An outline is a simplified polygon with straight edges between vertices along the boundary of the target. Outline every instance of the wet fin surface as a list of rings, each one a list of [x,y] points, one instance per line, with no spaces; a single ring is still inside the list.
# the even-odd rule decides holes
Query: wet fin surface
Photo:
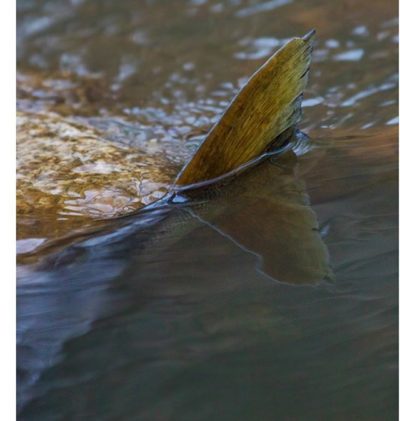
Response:
[[[289,128],[295,126],[301,117],[301,105],[302,95],[307,82],[311,59],[312,43],[315,31],[312,31],[302,38],[294,38],[274,54],[250,79],[234,99],[219,121],[212,129],[191,160],[183,169],[176,180],[176,185],[184,185],[196,183],[220,176],[235,169],[263,153],[279,135]]]

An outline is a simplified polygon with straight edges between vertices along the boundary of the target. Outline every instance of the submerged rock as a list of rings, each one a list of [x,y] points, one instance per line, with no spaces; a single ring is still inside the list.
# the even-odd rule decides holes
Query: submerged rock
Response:
[[[92,220],[105,219],[127,214],[161,197],[166,191],[178,170],[164,155],[110,142],[102,137],[96,130],[54,114],[40,114],[17,112],[17,194],[18,238],[56,237],[72,230],[70,229],[87,225]]]
[[[30,71],[31,72],[17,72],[17,109],[30,112],[54,112],[63,116],[72,116],[76,115],[85,116],[95,116],[101,114],[103,110],[107,110],[118,111],[121,104],[119,98],[116,98],[108,88],[104,78],[98,77],[77,77],[76,75],[66,72],[56,72],[42,73]]]

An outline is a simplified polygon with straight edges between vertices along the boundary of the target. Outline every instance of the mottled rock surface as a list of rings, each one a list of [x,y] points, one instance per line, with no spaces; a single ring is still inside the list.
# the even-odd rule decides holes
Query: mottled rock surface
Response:
[[[179,169],[176,165],[171,164],[164,155],[112,142],[102,137],[98,131],[69,119],[61,117],[53,113],[42,114],[18,112],[17,117],[17,199],[18,233],[19,239],[32,238],[38,243],[40,238],[53,238],[70,232],[74,229],[93,224],[93,220],[100,220],[125,215],[163,196]],[[30,239],[29,244],[19,243],[22,252],[30,250],[34,245]]]

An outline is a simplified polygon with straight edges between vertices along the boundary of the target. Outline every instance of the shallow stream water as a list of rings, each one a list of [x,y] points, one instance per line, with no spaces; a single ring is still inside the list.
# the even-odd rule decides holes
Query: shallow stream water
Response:
[[[85,192],[73,206],[46,208],[46,212],[24,212],[18,215],[19,260],[17,286],[18,411],[20,420],[371,420],[397,420],[398,306],[398,127],[397,10],[395,2],[348,0],[188,1],[18,0],[18,111],[64,117],[95,131],[119,150],[152,158],[146,162],[144,203],[160,196],[243,83],[286,39],[317,29],[310,82],[303,103],[304,116],[300,128],[308,136],[299,136],[294,149],[268,161],[224,186],[191,198],[178,197],[157,207],[106,223],[103,218],[132,212],[137,206],[128,201],[109,201],[102,219],[85,212]],[[102,175],[101,194],[109,199],[116,191]],[[81,235],[82,229],[93,229],[91,235]],[[123,167],[120,160],[108,164]]]

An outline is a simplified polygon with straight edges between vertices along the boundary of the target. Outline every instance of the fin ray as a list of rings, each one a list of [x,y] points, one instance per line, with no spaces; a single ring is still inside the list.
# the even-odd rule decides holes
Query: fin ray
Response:
[[[274,54],[250,79],[233,100],[219,121],[211,130],[189,163],[183,168],[176,181],[177,186],[196,183],[220,176],[255,158],[266,150],[271,143],[282,133],[297,123],[301,117],[301,96],[307,83],[311,59],[312,43],[315,31],[311,31],[304,38],[294,38]]]

